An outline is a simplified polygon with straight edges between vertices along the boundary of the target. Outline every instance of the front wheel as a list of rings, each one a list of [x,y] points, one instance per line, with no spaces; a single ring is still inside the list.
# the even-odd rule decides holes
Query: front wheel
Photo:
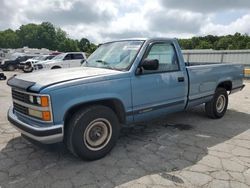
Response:
[[[226,90],[227,89],[221,88],[217,88],[213,97],[213,99],[205,104],[205,110],[208,116],[214,119],[218,119],[222,117],[223,117],[226,112],[228,104],[228,94]]]
[[[29,73],[33,71],[33,67],[28,67],[30,68],[24,68],[23,71],[25,73]]]
[[[120,129],[120,125],[117,117],[113,110],[105,106],[97,105],[93,105],[95,106],[90,106],[76,112],[73,116],[69,121],[67,125],[66,132],[66,143],[69,150],[74,154],[78,156],[83,159],[90,160],[94,160],[99,159],[103,157],[111,151],[115,144],[118,138]]]

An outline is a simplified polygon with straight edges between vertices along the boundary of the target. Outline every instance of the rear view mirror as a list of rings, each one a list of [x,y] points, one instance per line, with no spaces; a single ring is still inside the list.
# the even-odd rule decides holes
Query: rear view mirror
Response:
[[[158,59],[144,59],[141,63],[140,67],[141,67],[146,70],[157,70],[159,66],[159,62]]]

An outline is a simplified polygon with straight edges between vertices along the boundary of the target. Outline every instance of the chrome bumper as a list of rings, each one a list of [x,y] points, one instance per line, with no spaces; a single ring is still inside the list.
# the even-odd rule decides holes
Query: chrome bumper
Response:
[[[56,125],[49,127],[35,127],[19,120],[13,111],[13,107],[11,107],[8,112],[8,119],[11,124],[19,131],[26,136],[32,139],[45,144],[49,144],[53,143],[60,142],[63,140],[63,125]]]

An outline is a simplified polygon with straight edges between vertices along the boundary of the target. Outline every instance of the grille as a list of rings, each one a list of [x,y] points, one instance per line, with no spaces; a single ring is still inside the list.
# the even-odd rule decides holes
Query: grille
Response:
[[[26,115],[28,115],[28,108],[20,105],[16,103],[13,103],[14,109],[15,110],[18,112],[22,113]]]
[[[25,93],[20,92],[15,90],[12,90],[12,98],[17,100],[20,101],[27,103],[31,103],[29,101],[29,95]],[[16,111],[21,113],[24,114],[28,115],[28,108],[14,102],[13,103],[14,110],[16,110]]]
[[[19,92],[15,90],[12,90],[12,98],[26,103],[30,103],[29,99],[29,95],[28,94]]]

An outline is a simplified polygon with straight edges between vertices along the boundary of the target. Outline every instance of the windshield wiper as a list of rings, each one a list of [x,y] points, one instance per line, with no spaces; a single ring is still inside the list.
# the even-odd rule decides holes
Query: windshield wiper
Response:
[[[105,68],[113,70],[120,70],[112,66],[107,62],[102,60],[96,60],[96,62],[101,63],[106,66],[102,68]]]
[[[96,62],[101,63],[105,65],[108,65],[109,63],[105,61],[101,60],[96,60]]]

